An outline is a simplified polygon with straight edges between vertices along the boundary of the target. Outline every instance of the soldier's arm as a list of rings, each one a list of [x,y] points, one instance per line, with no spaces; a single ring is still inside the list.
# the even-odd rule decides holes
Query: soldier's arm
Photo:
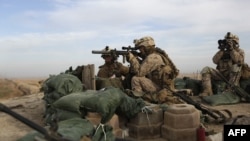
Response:
[[[244,62],[245,54],[243,50],[239,49],[235,49],[231,51],[230,50],[230,55],[234,63],[243,64]]]
[[[218,64],[224,54],[224,51],[220,50],[214,55],[212,61],[213,59],[214,64]]]
[[[144,76],[145,76],[153,71],[157,69],[163,65],[164,65],[164,63],[161,56],[156,54],[152,54],[148,56],[147,56],[140,66],[139,67],[137,74],[136,72],[137,76],[143,77]]]
[[[126,76],[129,72],[129,67],[128,66],[124,66],[122,63],[118,63],[119,71],[122,76]]]

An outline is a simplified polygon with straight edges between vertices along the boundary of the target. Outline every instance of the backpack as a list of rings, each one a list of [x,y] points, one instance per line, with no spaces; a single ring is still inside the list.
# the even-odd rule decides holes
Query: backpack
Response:
[[[161,55],[163,60],[165,64],[169,64],[170,68],[171,66],[172,71],[171,74],[172,72],[172,76],[174,79],[177,75],[178,77],[179,71],[175,65],[169,57],[167,53],[163,50],[157,47],[156,46],[155,51],[160,55]],[[168,70],[167,68],[166,70]]]

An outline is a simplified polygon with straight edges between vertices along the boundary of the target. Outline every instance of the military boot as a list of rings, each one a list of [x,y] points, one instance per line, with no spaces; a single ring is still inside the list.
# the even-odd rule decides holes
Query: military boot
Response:
[[[211,75],[206,73],[207,74],[202,74],[202,86],[203,90],[201,94],[200,92],[200,96],[208,96],[213,95],[212,87],[211,80]]]

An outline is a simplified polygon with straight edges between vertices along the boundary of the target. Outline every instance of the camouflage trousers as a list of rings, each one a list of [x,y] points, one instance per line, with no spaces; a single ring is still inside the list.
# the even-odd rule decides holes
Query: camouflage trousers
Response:
[[[153,93],[146,93],[140,98],[142,98],[146,101],[151,102],[149,103],[164,104],[170,105],[175,104],[181,104],[186,103],[180,99],[180,98],[173,95],[172,92],[164,88],[165,89],[160,90],[159,92]]]
[[[136,92],[141,93],[140,97],[146,101],[150,102],[151,103],[163,104],[164,103],[169,105],[173,104],[177,104],[184,103],[181,99],[173,95],[171,91],[164,88],[162,89],[154,83],[149,79],[144,77],[133,77],[131,83],[132,87],[132,91]],[[139,96],[138,94],[137,96]]]
[[[160,90],[160,87],[158,86],[153,82],[149,79],[145,77],[140,77],[134,76],[131,81],[131,86],[133,91],[140,92],[151,93],[156,92]]]

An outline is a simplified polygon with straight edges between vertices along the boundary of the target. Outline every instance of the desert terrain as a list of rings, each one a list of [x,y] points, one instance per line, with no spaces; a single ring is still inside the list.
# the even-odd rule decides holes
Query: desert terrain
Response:
[[[32,121],[42,126],[45,126],[43,120],[44,104],[42,98],[43,94],[40,90],[40,84],[44,79],[6,79],[0,78],[0,102],[8,107],[12,110]],[[0,121],[1,125],[0,132],[0,139],[3,140],[14,141],[22,137],[31,131],[34,130],[23,123],[9,115],[3,112],[0,112]],[[217,109],[227,109],[231,111],[234,117],[241,115],[250,115],[250,108],[249,110],[250,104],[248,103],[238,103],[240,104],[227,105],[223,105],[211,107]],[[205,125],[207,129],[216,133],[223,131],[223,123],[212,122],[212,123]]]

